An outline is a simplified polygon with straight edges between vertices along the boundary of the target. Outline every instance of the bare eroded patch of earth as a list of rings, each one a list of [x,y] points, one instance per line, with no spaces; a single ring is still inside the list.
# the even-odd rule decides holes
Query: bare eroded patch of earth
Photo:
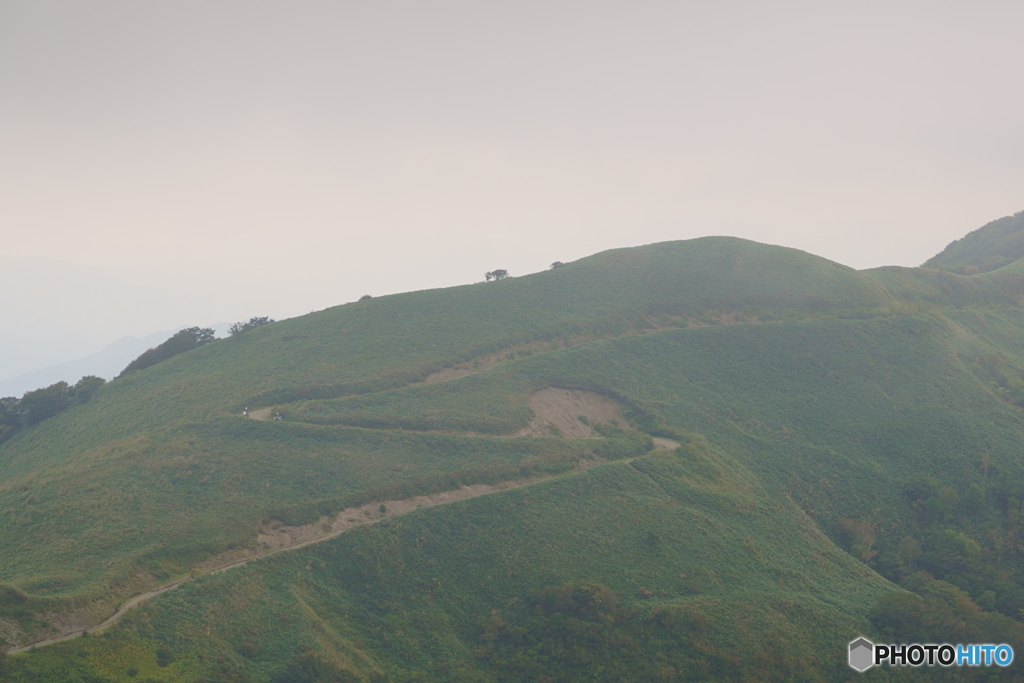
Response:
[[[590,391],[563,389],[552,387],[535,392],[530,398],[530,406],[534,415],[527,427],[517,432],[514,436],[549,436],[559,434],[569,437],[590,437],[595,435],[592,424],[610,424],[625,428],[628,424],[619,404],[611,398]]]

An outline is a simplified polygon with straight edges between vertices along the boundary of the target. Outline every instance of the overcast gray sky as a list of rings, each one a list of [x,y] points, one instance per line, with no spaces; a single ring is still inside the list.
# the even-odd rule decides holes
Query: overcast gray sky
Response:
[[[471,282],[498,266],[518,275],[609,248],[721,233],[795,247],[859,268],[888,264],[917,265],[952,240],[990,220],[1024,209],[1024,62],[1020,42],[1022,2],[534,2],[227,2],[3,1],[0,11],[0,257],[44,256],[209,293],[189,302],[195,314],[139,312],[133,332],[260,313],[284,317],[373,294]]]

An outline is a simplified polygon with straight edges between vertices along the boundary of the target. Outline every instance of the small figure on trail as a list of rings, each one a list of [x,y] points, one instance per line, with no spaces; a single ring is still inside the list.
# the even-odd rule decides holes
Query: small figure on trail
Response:
[[[243,410],[243,416],[247,418],[249,417],[249,411],[248,407],[245,407]]]
[[[279,421],[283,419],[283,417],[280,412],[276,412],[278,413],[275,413],[274,418],[275,421]]]

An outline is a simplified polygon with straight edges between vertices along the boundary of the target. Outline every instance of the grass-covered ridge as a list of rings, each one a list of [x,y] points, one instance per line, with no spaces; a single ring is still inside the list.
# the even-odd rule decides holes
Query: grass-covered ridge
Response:
[[[0,552],[0,582],[46,588],[45,595],[74,594],[78,587],[127,582],[147,558],[183,551],[174,540],[207,510],[212,516],[221,504],[232,508],[218,530],[196,535],[194,555],[242,542],[242,531],[264,516],[258,509],[303,504],[351,491],[378,489],[382,480],[435,475],[412,467],[399,475],[380,470],[367,480],[326,469],[308,491],[302,472],[310,467],[309,428],[266,425],[229,426],[245,404],[373,392],[418,381],[444,367],[519,343],[543,340],[555,347],[575,336],[609,336],[649,325],[649,318],[700,316],[711,310],[816,311],[885,308],[891,298],[879,283],[852,270],[802,252],[727,238],[704,239],[607,252],[537,275],[491,283],[371,299],[257,329],[176,356],[108,384],[89,402],[22,432],[0,447],[0,514],[15,536]],[[373,461],[358,439],[338,438],[321,455]],[[253,483],[266,457],[285,474]],[[262,429],[289,435],[269,455]],[[91,541],[80,532],[86,527],[101,538]],[[183,490],[165,494],[166,480]],[[202,502],[218,495],[223,503]]]
[[[964,274],[984,273],[995,270],[1024,257],[1024,211],[992,221],[948,245],[944,250],[924,263],[922,267],[943,269]]]
[[[894,587],[873,572],[918,587],[921,566],[988,611],[1014,615],[1024,604],[1018,554],[1005,539],[1017,537],[1024,487],[1024,315],[1017,302],[1022,280],[1014,264],[980,275],[896,268],[858,272],[802,252],[723,237],[609,251],[535,276],[371,299],[255,329],[172,357],[108,384],[86,403],[21,432],[0,447],[0,628],[20,644],[69,628],[69,614],[84,626],[109,613],[123,597],[184,574],[211,555],[253,543],[258,526],[270,517],[301,525],[350,505],[541,474],[563,475],[552,481],[421,512],[167,592],[108,640],[55,646],[109,680],[128,680],[128,667],[155,679],[190,680],[249,671],[253,681],[271,680],[286,665],[380,675],[444,680],[438,657],[467,680],[533,680],[520,651],[528,642],[553,656],[568,637],[551,606],[568,594],[617,602],[612,611],[579,612],[580,628],[598,650],[627,637],[655,650],[681,638],[693,648],[662,664],[689,675],[708,666],[724,679],[741,680],[753,665],[727,653],[762,628],[818,643],[808,660],[787,660],[780,671],[832,678],[835,642],[864,631],[872,600]],[[607,439],[513,436],[531,420],[531,394],[550,387],[594,392],[617,402],[638,433],[606,431]],[[645,434],[684,440],[687,448],[579,472],[581,458],[635,456]],[[245,405],[282,411],[284,421],[246,420],[239,414]],[[26,667],[59,665],[41,653],[15,659]],[[286,635],[276,620],[280,613],[302,625]],[[160,647],[173,650],[175,665],[156,664]],[[188,621],[210,626],[200,634],[181,631]],[[617,626],[598,633],[594,613]],[[606,665],[627,666],[627,660],[608,654]]]

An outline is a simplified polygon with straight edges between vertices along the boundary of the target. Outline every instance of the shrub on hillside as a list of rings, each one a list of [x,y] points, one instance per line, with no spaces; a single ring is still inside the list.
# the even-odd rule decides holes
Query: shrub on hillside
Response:
[[[25,425],[30,426],[55,415],[69,407],[71,401],[68,383],[62,381],[47,387],[25,393],[19,402],[19,412]]]
[[[106,380],[100,377],[93,375],[89,375],[81,378],[74,386],[70,388],[71,396],[76,402],[81,403],[89,401],[99,388],[105,384]]]
[[[263,317],[253,317],[248,320],[249,321],[233,323],[229,328],[230,335],[235,336],[243,332],[268,324],[275,322],[274,320],[265,316]]]
[[[18,399],[15,397],[5,397],[0,399],[0,442],[2,442],[11,436],[22,425],[20,416],[18,412]]]
[[[67,409],[74,405],[87,402],[106,383],[105,379],[92,375],[81,378],[75,385],[62,381],[47,387],[27,392],[19,399],[15,397],[0,398],[0,443],[11,437],[22,427],[34,425]]]

